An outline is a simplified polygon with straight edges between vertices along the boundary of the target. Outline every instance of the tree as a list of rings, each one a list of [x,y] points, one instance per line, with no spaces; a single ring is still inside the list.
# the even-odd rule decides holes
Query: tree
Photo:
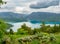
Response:
[[[14,34],[13,30],[11,28],[9,33],[11,34]]]
[[[20,27],[25,30],[26,30],[27,27],[25,23]]]
[[[2,2],[4,1],[0,0],[0,4],[4,3]]]
[[[0,6],[7,3],[7,2],[5,2],[3,0],[0,0]],[[1,8],[1,7],[0,8]]]
[[[45,32],[47,27],[46,28],[45,22],[42,22],[42,24],[40,30],[44,32]]]
[[[58,31],[58,26],[55,24],[53,28],[53,33],[59,32]]]
[[[8,2],[4,2],[3,0],[0,0],[0,4],[6,4]]]

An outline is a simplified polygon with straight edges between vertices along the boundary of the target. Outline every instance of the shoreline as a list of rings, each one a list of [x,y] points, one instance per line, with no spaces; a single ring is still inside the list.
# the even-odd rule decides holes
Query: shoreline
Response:
[[[14,26],[9,29],[14,29],[12,30],[16,32],[19,27],[20,29],[22,24],[23,25],[25,23],[26,25],[27,26],[32,28],[32,29],[41,27],[41,25],[40,27],[41,23],[35,23],[35,24],[30,22],[22,22],[12,23],[11,22],[8,24],[12,24]],[[54,24],[46,24],[47,27],[47,25],[54,26]],[[59,25],[58,23],[57,26]]]

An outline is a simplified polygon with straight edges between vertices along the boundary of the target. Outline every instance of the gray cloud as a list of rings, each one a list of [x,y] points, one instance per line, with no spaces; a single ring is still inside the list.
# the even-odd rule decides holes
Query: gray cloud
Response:
[[[20,13],[26,13],[39,12],[56,12],[54,13],[58,12],[57,13],[59,12],[60,14],[60,9],[59,2],[60,0],[16,0],[18,1],[14,0],[3,0],[7,2],[7,4],[3,5],[1,10],[0,8],[0,12],[3,11],[1,12],[6,11],[4,12],[8,11]],[[18,9],[16,9],[17,7]],[[31,4],[31,5],[30,6],[30,4]],[[56,7],[56,5],[57,5],[57,6]],[[19,7],[20,7],[21,8],[19,8]],[[47,9],[47,7],[48,7],[48,8]],[[23,8],[25,9],[22,9]],[[33,8],[35,9],[32,9]],[[21,9],[23,10],[20,10]],[[36,9],[37,9],[37,10],[36,11]]]
[[[59,0],[50,0],[52,1],[48,1],[38,2],[35,4],[31,4],[30,7],[31,8],[35,9],[46,8],[50,6],[54,6],[59,5]]]

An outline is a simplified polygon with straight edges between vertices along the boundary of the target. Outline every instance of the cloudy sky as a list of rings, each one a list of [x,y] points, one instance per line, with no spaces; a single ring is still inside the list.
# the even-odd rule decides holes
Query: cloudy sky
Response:
[[[6,6],[5,4],[1,6],[3,8],[0,8],[0,12],[3,12],[1,11],[5,12],[9,11],[10,12],[23,13],[27,14],[25,13],[37,12],[47,12],[60,13],[60,3],[59,5],[60,1],[60,0],[2,0],[7,2]]]

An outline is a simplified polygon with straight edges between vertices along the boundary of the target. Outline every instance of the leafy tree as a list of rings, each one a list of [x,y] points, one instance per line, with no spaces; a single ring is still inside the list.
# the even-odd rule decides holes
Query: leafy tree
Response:
[[[4,2],[3,0],[0,0],[0,4],[6,4],[8,2]]]
[[[11,28],[9,33],[11,34],[14,34],[14,32]]]
[[[42,24],[40,30],[44,32],[46,31],[46,27],[45,22],[42,22]]]
[[[60,23],[58,27],[58,32],[60,32]]]
[[[36,28],[34,28],[33,32],[34,34],[39,33],[40,33],[40,29]]]
[[[32,29],[30,27],[26,26],[25,22],[21,27],[22,29],[27,30]]]
[[[27,26],[25,25],[27,24],[23,24],[21,27],[21,29],[22,29],[29,34],[32,34],[33,30],[31,30],[31,28]]]
[[[25,23],[21,26],[22,29],[27,30],[27,27]]]
[[[53,27],[53,33],[59,32],[58,31],[58,26],[55,24]]]
[[[4,0],[0,0],[0,7],[1,9],[1,5],[8,3],[3,1]]]

